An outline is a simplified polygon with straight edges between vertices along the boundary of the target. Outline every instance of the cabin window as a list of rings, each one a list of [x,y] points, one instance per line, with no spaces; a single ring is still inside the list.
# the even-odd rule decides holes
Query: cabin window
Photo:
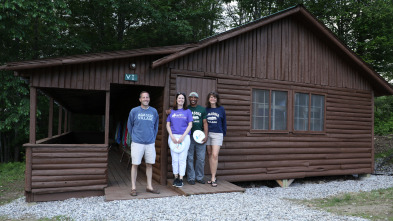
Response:
[[[287,130],[287,103],[288,92],[284,91],[265,90],[253,89],[253,100],[252,104],[253,108],[252,117],[252,129],[261,130],[273,130],[271,131]]]
[[[294,104],[294,131],[324,131],[324,118],[325,100],[325,96],[306,93],[295,93]]]

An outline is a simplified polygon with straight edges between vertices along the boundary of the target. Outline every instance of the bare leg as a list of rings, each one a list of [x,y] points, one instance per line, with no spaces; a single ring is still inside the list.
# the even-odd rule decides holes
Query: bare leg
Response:
[[[211,180],[214,181],[216,180],[216,175],[218,163],[218,156],[220,148],[220,146],[216,145],[212,145],[211,148],[211,155],[209,155],[209,159],[211,175],[212,175]]]
[[[131,183],[132,189],[136,189],[136,182],[138,167],[138,165],[134,165],[133,163],[131,170]]]
[[[151,190],[153,189],[152,182],[152,164],[147,164],[146,162],[146,170],[147,184],[147,188]]]

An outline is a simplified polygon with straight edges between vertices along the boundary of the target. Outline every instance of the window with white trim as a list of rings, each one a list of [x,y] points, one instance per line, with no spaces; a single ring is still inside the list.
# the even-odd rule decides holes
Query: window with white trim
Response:
[[[257,89],[253,89],[252,114],[252,129],[259,130],[276,131],[280,131],[287,130],[288,98],[288,91],[267,90]]]
[[[325,100],[325,96],[307,93],[295,93],[294,100],[294,131],[324,131],[324,122]]]

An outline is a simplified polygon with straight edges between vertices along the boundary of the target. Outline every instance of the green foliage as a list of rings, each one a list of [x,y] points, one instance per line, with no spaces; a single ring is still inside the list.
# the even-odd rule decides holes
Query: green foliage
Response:
[[[393,134],[393,97],[391,96],[382,96],[384,97],[379,97],[375,99],[374,124],[374,133],[378,135],[384,135]]]
[[[24,162],[15,162],[11,163],[0,163],[0,186],[4,186],[8,184],[7,183],[11,184],[16,181],[23,180],[24,178],[25,165]]]
[[[0,162],[19,161],[19,152],[22,151],[22,144],[28,140],[29,130],[29,94],[28,85],[22,80],[13,76],[9,72],[0,71],[0,92]]]
[[[0,163],[0,200],[0,205],[7,203],[12,200],[21,197],[23,193],[24,182],[24,178],[25,164],[21,162],[16,162],[12,163]]]

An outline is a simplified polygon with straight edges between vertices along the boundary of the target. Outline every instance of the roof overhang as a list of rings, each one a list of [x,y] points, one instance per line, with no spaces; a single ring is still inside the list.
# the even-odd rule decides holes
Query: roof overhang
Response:
[[[159,47],[146,48],[138,49],[107,52],[78,55],[63,57],[42,59],[27,61],[12,62],[5,64],[7,65],[0,66],[0,70],[7,70],[16,71],[29,69],[50,67],[75,64],[95,62],[117,59],[129,58],[142,56],[157,55],[165,55],[172,54],[180,50],[183,50],[187,48],[193,46],[189,44],[185,44],[183,45],[179,45]]]

